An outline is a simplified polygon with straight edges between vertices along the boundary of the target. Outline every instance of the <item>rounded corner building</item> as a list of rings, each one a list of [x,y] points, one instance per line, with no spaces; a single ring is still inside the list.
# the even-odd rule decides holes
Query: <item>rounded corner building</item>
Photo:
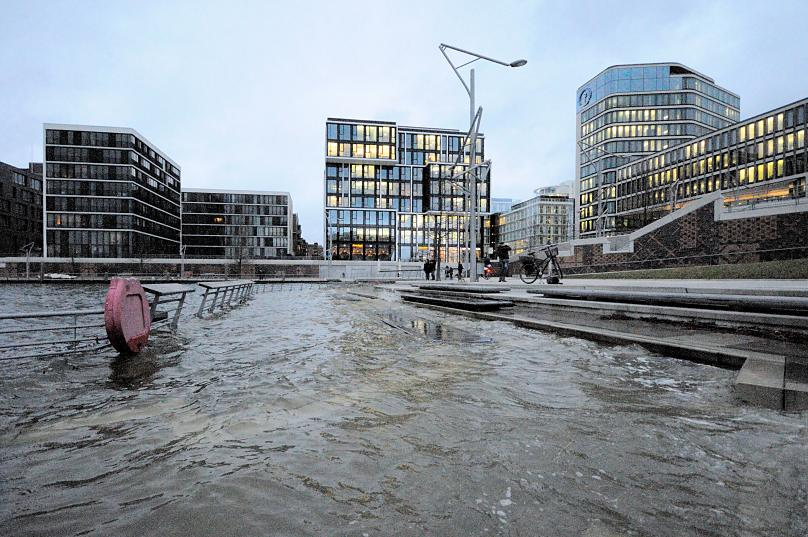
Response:
[[[617,218],[617,168],[645,156],[659,152],[736,123],[740,118],[740,96],[715,84],[713,79],[679,63],[621,64],[609,67],[578,88],[576,96],[576,178],[574,190],[576,217],[575,237],[584,238],[620,234],[631,230],[622,228],[621,220]]]

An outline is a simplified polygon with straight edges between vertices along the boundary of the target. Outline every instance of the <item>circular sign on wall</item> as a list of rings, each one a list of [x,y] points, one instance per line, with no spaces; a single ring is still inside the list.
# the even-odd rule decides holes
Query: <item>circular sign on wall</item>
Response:
[[[578,102],[579,107],[587,106],[591,100],[592,96],[592,92],[591,88],[585,88],[579,93]]]

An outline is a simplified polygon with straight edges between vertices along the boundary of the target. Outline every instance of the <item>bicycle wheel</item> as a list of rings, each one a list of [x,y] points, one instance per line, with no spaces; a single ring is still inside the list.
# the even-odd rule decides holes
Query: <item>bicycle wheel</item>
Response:
[[[523,282],[527,284],[531,284],[537,280],[540,274],[540,273],[534,263],[526,263],[522,265],[520,272],[520,277]]]
[[[483,271],[482,275],[483,279],[488,280],[490,277],[490,273],[484,270]]]

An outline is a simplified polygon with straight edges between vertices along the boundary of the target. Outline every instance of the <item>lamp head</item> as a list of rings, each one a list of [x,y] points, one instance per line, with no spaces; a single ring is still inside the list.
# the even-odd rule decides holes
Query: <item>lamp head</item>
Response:
[[[509,64],[510,67],[520,67],[526,65],[527,61],[528,60],[523,59],[519,59],[519,60],[514,61]]]

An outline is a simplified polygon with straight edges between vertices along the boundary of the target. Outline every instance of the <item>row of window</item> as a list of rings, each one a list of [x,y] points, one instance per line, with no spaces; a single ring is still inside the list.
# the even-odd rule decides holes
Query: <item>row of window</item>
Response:
[[[126,231],[55,230],[47,230],[47,248],[49,256],[60,257],[138,257],[143,255],[156,256],[163,255],[177,258],[179,254],[179,242],[136,232]]]
[[[781,112],[775,121],[774,116],[756,121],[692,142],[661,155],[643,159],[618,170],[618,180],[629,178],[635,174],[663,169],[703,155],[708,155],[723,150],[729,154],[728,148],[742,144],[736,148],[735,154],[752,154],[754,158],[759,158],[767,153],[771,154],[785,150],[804,147],[807,129],[801,128],[788,132],[780,129],[786,129]],[[780,126],[775,128],[775,123]]]
[[[49,212],[46,220],[48,228],[98,229],[109,229],[136,230],[173,240],[178,241],[180,236],[180,231],[164,225],[133,214],[95,214],[73,213],[53,213]]]
[[[245,235],[237,235],[213,233],[205,234],[183,235],[183,244],[189,246],[205,246],[254,247],[288,247],[288,238],[285,233],[281,235],[257,235],[253,234]]]
[[[603,154],[602,148],[608,150],[600,144],[608,140],[626,138],[641,138],[670,136],[685,137],[698,137],[715,130],[692,123],[665,123],[661,124],[637,124],[615,125],[606,128],[581,141],[585,149],[595,146],[591,151],[582,151],[581,157],[586,158],[590,157],[589,153],[593,153],[590,158],[594,159]]]
[[[159,168],[168,172],[179,180],[180,171],[149,146],[133,135],[129,134],[89,131],[60,130],[46,129],[46,144],[108,147],[133,149],[152,160]]]
[[[667,201],[665,193],[671,189],[665,185],[675,185],[678,199],[686,199],[716,190],[736,187],[804,173],[808,167],[806,160],[807,153],[799,153],[785,158],[763,162],[734,170],[718,173],[708,176],[701,175],[691,180],[686,178],[672,183],[667,180],[660,180],[658,176],[653,178],[647,176],[627,181],[618,185],[617,195],[635,199],[634,203],[648,204],[649,200],[654,197],[654,192],[662,192],[655,197],[662,197],[661,201]],[[629,203],[622,210],[633,208]]]
[[[259,247],[251,248],[240,246],[226,247],[220,246],[188,245],[186,252],[186,257],[220,258],[233,259],[252,259],[276,258],[288,255],[288,247]]]
[[[332,243],[330,250],[331,257],[335,260],[391,260],[395,249],[395,245],[390,243],[359,243],[344,242],[340,243]]]
[[[48,163],[46,167],[46,174],[48,178],[89,179],[103,181],[131,181],[136,183],[160,197],[165,198],[173,205],[179,205],[180,196],[178,190],[178,184],[174,186],[164,184],[151,176],[131,166],[124,165],[118,166],[55,164]],[[158,200],[155,202],[161,206],[165,203]],[[48,186],[48,195],[53,194]]]
[[[184,202],[182,207],[184,215],[194,213],[210,215],[267,215],[284,216],[288,214],[289,210],[288,205],[247,205],[227,203],[223,204]]]
[[[586,124],[581,127],[582,141],[590,145],[596,143],[595,139],[585,137],[607,126],[629,123],[645,123],[679,121],[693,121],[707,125],[714,130],[729,126],[733,123],[727,119],[722,119],[694,108],[652,108],[648,109],[641,109],[621,110],[609,112]]]
[[[681,93],[656,93],[612,96],[602,100],[592,107],[581,113],[581,124],[584,124],[605,111],[617,108],[644,107],[677,106],[686,105],[698,106],[714,113],[731,121],[737,121],[741,115],[736,109],[730,108],[718,102],[690,92]]]
[[[160,223],[166,227],[167,231],[180,229],[180,219],[179,215],[170,214],[130,198],[70,197],[47,197],[47,210],[58,212],[74,212],[89,213],[98,212],[107,213],[136,214]]]
[[[182,192],[182,198],[183,202],[194,203],[226,204],[239,205],[274,205],[285,206],[289,205],[289,196],[281,194],[256,194],[234,193],[187,192]],[[215,205],[209,205],[209,207],[215,207]]]
[[[182,220],[183,225],[190,224],[221,225],[252,226],[288,226],[288,216],[244,215],[201,214],[183,212]]]
[[[395,142],[396,134],[396,127],[383,125],[365,125],[343,124],[332,123],[328,122],[326,132],[328,140],[338,140],[364,142],[384,142],[386,143]]]

